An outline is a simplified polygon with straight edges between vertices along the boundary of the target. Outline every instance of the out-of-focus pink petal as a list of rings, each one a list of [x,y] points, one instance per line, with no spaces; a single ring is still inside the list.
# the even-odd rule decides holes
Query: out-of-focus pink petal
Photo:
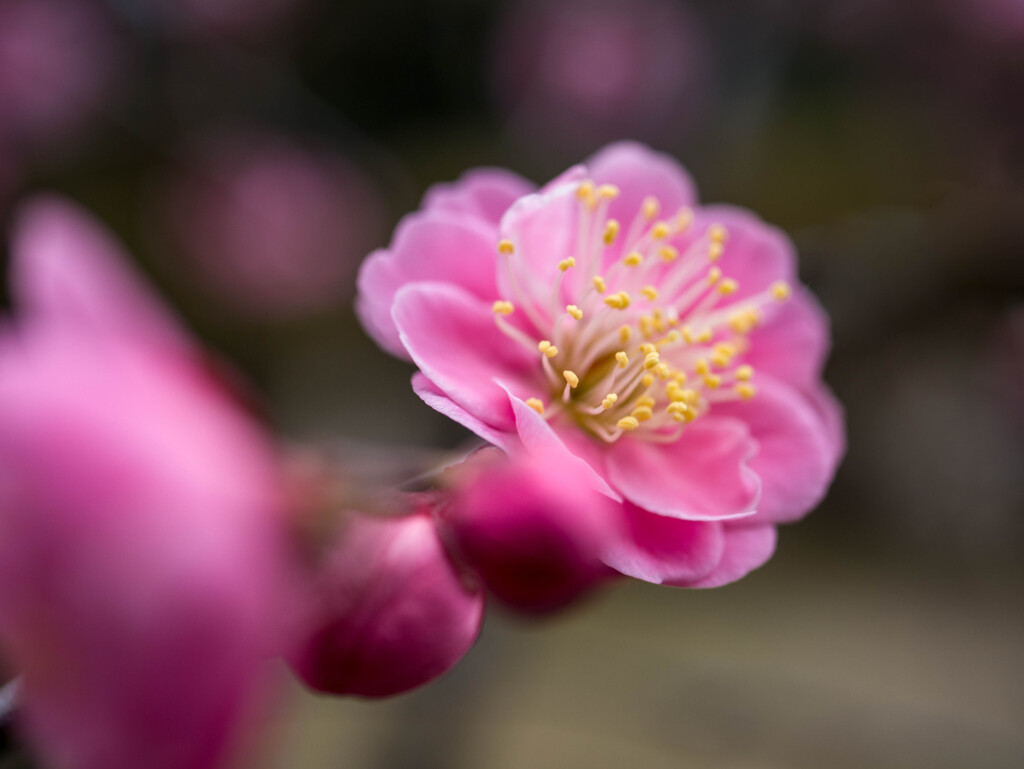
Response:
[[[495,272],[498,255],[496,231],[474,216],[446,211],[411,214],[401,222],[389,248],[376,251],[367,258],[359,271],[357,311],[366,328],[385,349],[399,357],[408,358],[408,353],[404,350],[391,315],[396,295],[402,287],[419,281],[439,281],[463,288],[475,296],[492,301],[497,298]]]
[[[758,452],[748,464],[761,480],[761,496],[753,522],[779,523],[797,520],[821,501],[834,475],[839,448],[830,428],[816,409],[799,392],[767,377],[759,377],[757,385],[759,394],[753,400],[716,404],[713,413],[745,422],[758,446]]]
[[[710,574],[721,561],[725,545],[722,523],[711,521],[688,521],[648,512],[626,502],[621,512],[627,528],[625,536],[609,544],[602,557],[605,563],[623,574],[657,584],[684,580],[698,580]]]
[[[829,448],[828,461],[834,465],[838,465],[846,450],[846,433],[844,409],[827,385],[816,383],[802,393],[817,412],[822,421],[826,436],[826,442]]]
[[[442,517],[461,556],[479,573],[493,593],[504,602],[522,611],[541,612],[559,608],[573,601],[610,575],[598,556],[620,536],[619,505],[589,488],[589,471],[564,452],[524,454],[506,457],[491,449],[477,454],[450,472],[453,483],[452,501]]]
[[[167,347],[186,348],[190,345],[179,325],[132,268],[129,259],[110,234],[75,206],[58,198],[42,197],[29,202],[17,213],[12,248],[11,289],[22,318],[31,323],[45,323],[76,333],[85,332],[102,336],[126,338]]]
[[[758,477],[749,466],[758,449],[744,424],[738,420],[704,417],[686,426],[685,436],[673,443],[656,443],[624,437],[609,448],[607,455],[608,477],[613,488],[638,507],[674,518],[695,521],[712,521],[753,515],[761,489]]]
[[[466,428],[484,440],[506,451],[512,451],[518,443],[518,439],[514,432],[503,432],[492,427],[470,414],[451,400],[432,382],[422,374],[416,372],[412,379],[413,390],[427,405]]]
[[[421,208],[426,211],[433,210],[472,215],[491,225],[497,226],[505,212],[517,199],[534,191],[535,185],[507,170],[495,168],[483,168],[472,170],[464,174],[455,182],[434,185],[426,192]]]
[[[715,588],[739,580],[752,571],[764,565],[772,556],[776,547],[777,533],[774,526],[725,525],[725,549],[720,563],[709,575],[694,581],[681,581],[670,583],[681,587],[700,588]]]
[[[751,345],[745,361],[758,371],[800,389],[808,389],[819,380],[824,362],[829,350],[829,322],[827,316],[814,297],[806,290],[795,287],[789,299],[774,312],[768,323],[754,330],[750,336]]]
[[[641,209],[644,199],[650,196],[656,197],[660,203],[662,215],[667,218],[672,216],[682,207],[695,205],[697,201],[697,191],[691,177],[672,156],[656,152],[637,142],[624,141],[609,145],[590,158],[587,162],[591,177],[597,184],[613,184],[619,188],[621,195],[611,203],[608,216],[619,221],[623,228],[627,228]]]
[[[571,448],[564,439],[572,439],[572,432],[567,430],[556,432],[546,420],[522,400],[509,391],[508,395],[515,417],[515,427],[523,449],[529,453],[552,457],[561,456],[561,461],[575,465],[578,469],[578,477],[585,479],[590,488],[616,501],[621,501],[622,497],[609,486],[598,469],[601,465],[601,458],[593,447],[583,441],[574,441]]]
[[[466,582],[446,554],[431,516],[426,511],[398,517],[378,517],[352,512],[315,585],[316,610],[307,643],[291,658],[295,670],[310,687],[327,692],[375,697],[396,694],[424,684],[449,670],[473,646],[482,622],[484,600],[482,591]]]
[[[393,317],[403,345],[425,376],[452,400],[471,415],[497,430],[512,430],[514,420],[506,392],[497,381],[519,384],[536,365],[536,355],[509,340],[497,327],[490,305],[450,283],[417,283],[403,287],[395,297]]]
[[[48,764],[76,769],[211,768],[225,765],[263,697],[261,680],[264,663],[284,650],[282,630],[292,601],[283,551],[282,485],[273,454],[261,435],[197,372],[170,359],[109,342],[97,350],[82,344],[82,338],[36,325],[0,347],[0,625],[5,660],[23,675],[24,724]]]

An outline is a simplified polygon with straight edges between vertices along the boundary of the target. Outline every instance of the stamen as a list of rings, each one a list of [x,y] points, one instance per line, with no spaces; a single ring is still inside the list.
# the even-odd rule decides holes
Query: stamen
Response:
[[[778,301],[783,301],[789,298],[791,291],[789,284],[784,281],[776,281],[770,288],[771,296]]]
[[[756,387],[748,382],[743,382],[735,385],[734,392],[743,400],[749,400],[756,396]]]
[[[643,256],[637,251],[632,251],[624,257],[623,262],[626,266],[633,267],[639,266],[643,260]]]
[[[565,272],[576,265],[576,261],[574,257],[570,257],[560,261],[558,264],[558,268],[561,272]]]
[[[724,296],[730,295],[736,292],[740,286],[735,280],[728,278],[721,282],[718,288],[719,293]]]
[[[499,241],[498,246],[498,252],[504,255],[509,255],[513,254],[515,250],[514,245],[511,240],[505,239]]]
[[[752,366],[744,364],[738,367],[735,372],[736,379],[742,381],[748,381],[753,378],[754,371]]]
[[[598,187],[597,192],[600,197],[609,200],[617,198],[620,193],[620,189],[616,186],[612,184],[603,184]]]
[[[619,222],[613,219],[606,222],[603,234],[603,240],[605,244],[610,246],[615,240],[619,232],[620,228]]]
[[[538,345],[539,351],[544,354],[545,357],[552,358],[559,354],[558,348],[549,341],[547,340],[542,340]]]
[[[617,401],[618,397],[617,393],[610,393],[601,401],[601,406],[606,410],[611,409]]]
[[[619,335],[620,341],[624,344],[628,342],[631,336],[632,330],[629,325],[622,325],[619,330]]]
[[[659,295],[657,290],[654,286],[648,285],[641,288],[640,293],[646,298],[650,301],[656,301]]]
[[[664,240],[671,232],[671,228],[665,221],[659,221],[651,228],[651,237],[655,240]]]
[[[512,302],[499,300],[493,303],[492,310],[494,314],[498,315],[509,316],[514,312],[514,306]]]
[[[653,415],[653,412],[651,408],[646,406],[640,406],[633,409],[629,414],[639,422],[645,422],[651,419]]]
[[[597,201],[594,183],[588,180],[581,183],[577,190],[577,197],[588,209],[592,210],[596,207]]]
[[[562,373],[565,380],[569,387],[575,389],[579,384],[579,378],[573,371],[569,370],[564,370]]]
[[[528,406],[534,410],[539,414],[543,416],[544,412],[544,404],[540,399],[536,398],[528,398],[525,402]]]
[[[680,256],[677,248],[670,246],[663,246],[658,252],[662,259],[668,262],[676,260]]]
[[[637,418],[630,416],[620,418],[616,424],[618,428],[624,431],[630,431],[639,427],[639,422]]]
[[[728,237],[728,232],[724,225],[717,223],[710,225],[707,233],[710,240],[714,243],[718,243],[722,244],[726,242]]]
[[[580,321],[583,317],[583,313],[581,309],[575,305],[571,304],[566,306],[566,312],[575,320]]]
[[[624,369],[629,365],[629,360],[627,354],[623,351],[618,351],[615,355],[616,360],[620,369]]]
[[[656,197],[652,196],[647,196],[642,203],[642,211],[645,218],[650,221],[654,219],[658,214],[660,210],[660,203]]]
[[[599,276],[595,276],[593,279],[593,284],[596,291],[600,294],[604,294],[607,288],[606,283],[603,277]]]

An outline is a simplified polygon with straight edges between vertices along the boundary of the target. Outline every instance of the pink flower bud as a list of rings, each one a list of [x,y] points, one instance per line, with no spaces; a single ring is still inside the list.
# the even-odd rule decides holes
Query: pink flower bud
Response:
[[[426,683],[449,670],[472,647],[481,627],[484,603],[481,589],[467,582],[443,549],[434,521],[426,511],[398,517],[380,517],[350,512],[338,540],[328,556],[315,583],[315,612],[307,644],[291,659],[297,674],[312,687],[325,692],[377,697],[400,693]]]

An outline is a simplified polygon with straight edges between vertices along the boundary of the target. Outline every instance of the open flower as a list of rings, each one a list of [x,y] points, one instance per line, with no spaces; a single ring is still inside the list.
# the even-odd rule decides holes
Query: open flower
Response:
[[[526,181],[503,171],[475,171],[458,182],[428,191],[422,210],[402,221],[389,248],[371,254],[360,274],[359,311],[366,327],[384,348],[417,363],[414,388],[426,403],[508,452],[553,452],[583,470],[588,484],[621,504],[626,533],[603,555],[606,563],[624,573],[651,581],[708,587],[734,580],[763,563],[774,552],[775,524],[803,516],[824,495],[844,446],[840,410],[819,378],[828,345],[827,319],[811,295],[797,284],[794,251],[784,234],[738,208],[698,205],[691,180],[673,160],[634,143],[614,144],[534,193]]]
[[[20,312],[0,336],[0,641],[6,662],[22,676],[22,723],[48,765],[80,769],[139,767],[204,769],[228,764],[262,705],[265,661],[284,650],[292,580],[283,528],[284,493],[275,452],[261,430],[211,376],[200,351],[123,263],[107,234],[65,202],[46,200],[29,205],[18,219],[12,253],[12,292]]]

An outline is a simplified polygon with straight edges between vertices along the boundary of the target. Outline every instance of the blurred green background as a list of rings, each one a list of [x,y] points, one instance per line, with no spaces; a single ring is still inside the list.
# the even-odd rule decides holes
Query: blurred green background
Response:
[[[461,430],[420,403],[408,385],[411,368],[388,357],[363,335],[351,309],[354,269],[432,185],[476,165],[505,166],[541,183],[615,138],[637,138],[678,157],[694,176],[704,199],[745,205],[790,232],[800,252],[802,276],[833,317],[834,349],[826,377],[847,409],[849,452],[826,502],[803,523],[782,530],[776,559],[737,585],[701,593],[622,583],[567,614],[537,624],[490,611],[482,640],[457,670],[424,690],[386,702],[332,701],[291,690],[285,715],[256,763],[268,767],[438,768],[447,767],[1024,767],[1024,562],[1024,0],[589,0],[260,0],[174,3],[170,0],[0,0],[0,216],[5,232],[21,200],[39,191],[57,191],[82,203],[111,226],[199,335],[250,378],[271,423],[292,439],[446,448],[462,440]]]

